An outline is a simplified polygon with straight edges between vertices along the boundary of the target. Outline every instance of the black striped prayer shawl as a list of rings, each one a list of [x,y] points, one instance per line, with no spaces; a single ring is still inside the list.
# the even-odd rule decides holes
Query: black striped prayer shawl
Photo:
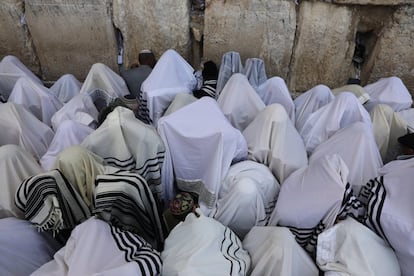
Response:
[[[95,200],[95,208],[93,212],[100,218],[119,228],[133,232],[141,236],[155,248],[159,250],[162,248],[164,240],[164,231],[163,220],[160,219],[160,215],[157,203],[145,179],[138,174],[130,172],[118,172],[118,173],[102,175],[97,176],[95,183],[96,184],[94,196]]]
[[[90,211],[82,198],[60,171],[56,169],[51,171],[34,176],[27,179],[21,184],[16,193],[15,200],[16,206],[25,214],[25,218],[33,223],[37,227],[39,231],[51,231],[55,236],[60,230],[67,229],[72,229],[78,224],[90,217]]]

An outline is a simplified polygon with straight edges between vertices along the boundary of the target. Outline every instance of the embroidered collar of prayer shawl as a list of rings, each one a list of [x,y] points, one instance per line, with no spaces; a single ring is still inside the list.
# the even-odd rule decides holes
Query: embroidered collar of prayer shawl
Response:
[[[15,201],[18,208],[25,213],[25,218],[35,224],[39,231],[52,231],[55,236],[60,230],[67,229],[72,229],[78,224],[90,217],[90,212],[86,205],[82,200],[81,197],[59,170],[52,170],[52,171],[33,176],[25,180],[19,188],[16,194]]]
[[[95,205],[94,214],[111,224],[122,229],[133,232],[141,236],[155,248],[161,250],[164,240],[164,230],[166,229],[161,219],[157,204],[145,179],[136,173],[126,172],[119,172],[119,173],[100,175],[96,177],[95,200]]]

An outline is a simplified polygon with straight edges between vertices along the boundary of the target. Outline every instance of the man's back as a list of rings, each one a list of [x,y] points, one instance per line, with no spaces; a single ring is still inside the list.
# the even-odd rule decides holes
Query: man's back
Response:
[[[122,78],[124,79],[126,83],[131,95],[133,95],[138,98],[140,93],[140,90],[142,83],[148,76],[151,73],[152,69],[150,66],[146,65],[140,65],[140,66],[133,68],[132,68],[121,73]]]

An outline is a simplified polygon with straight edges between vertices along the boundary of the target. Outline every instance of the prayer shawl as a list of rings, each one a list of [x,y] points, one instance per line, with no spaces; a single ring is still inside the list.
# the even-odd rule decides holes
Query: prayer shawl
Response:
[[[8,102],[12,102],[17,104],[21,104],[41,121],[47,125],[51,127],[51,119],[55,112],[59,110],[63,105],[57,97],[47,88],[42,85],[32,81],[27,78],[20,78],[16,83],[9,97]]]
[[[4,145],[0,147],[0,175],[2,176],[2,180],[0,183],[0,218],[7,216],[14,216],[20,218],[24,218],[24,214],[17,208],[14,202],[15,194],[21,183],[28,177],[41,173],[41,168],[33,157],[21,147],[14,145]]]
[[[262,84],[257,91],[262,100],[266,106],[274,103],[278,103],[282,105],[285,109],[293,123],[295,122],[295,105],[285,82],[282,78],[278,77],[272,77]]]
[[[263,60],[258,58],[248,58],[245,63],[244,72],[243,72],[246,76],[249,82],[253,88],[257,91],[260,86],[266,82],[267,78],[265,69],[265,65]]]
[[[152,248],[146,241],[137,235],[130,232],[121,230],[113,226],[109,225],[105,222],[95,218],[90,219],[79,225],[73,230],[70,237],[65,246],[56,253],[53,260],[45,264],[33,273],[32,276],[55,275],[103,275],[107,276],[124,275],[155,276],[160,274],[162,267],[160,253]]]
[[[249,83],[246,77],[243,74],[237,73],[231,76],[222,91],[217,101],[221,109],[225,116],[233,126],[241,131],[243,131],[259,112],[265,108],[265,105],[254,89]]]
[[[413,131],[414,133],[414,108],[408,108],[410,109],[406,109],[398,112],[396,113],[404,120],[407,125],[407,130],[412,133]]]
[[[85,125],[75,121],[69,120],[65,120],[57,129],[53,138],[46,153],[43,155],[39,161],[44,171],[48,171],[52,166],[60,152],[66,148],[73,145],[78,145],[90,134],[95,130]]]
[[[125,230],[138,234],[155,248],[159,250],[162,249],[164,238],[164,227],[160,218],[156,200],[154,198],[151,191],[146,182],[140,175],[128,172],[117,172],[119,173],[100,175],[96,177],[95,204],[94,212],[98,217],[119,228]]]
[[[224,54],[223,54],[219,71],[216,90],[216,98],[217,100],[222,90],[232,75],[236,73],[243,73],[244,71],[243,66],[241,62],[240,54],[237,52],[231,51]]]
[[[371,109],[370,114],[373,123],[373,127],[375,140],[379,149],[383,162],[387,163],[392,160],[396,159],[396,158],[400,153],[400,146],[397,139],[407,133],[407,123],[398,113],[393,111],[391,107],[385,104],[378,104]]]
[[[361,104],[363,104],[367,102],[370,98],[369,94],[366,92],[364,88],[359,85],[355,84],[349,84],[351,85],[347,85],[337,88],[333,89],[332,92],[335,96],[343,92],[350,92],[354,94],[357,97]]]
[[[116,107],[107,117],[100,127],[83,140],[81,145],[103,158],[108,165],[124,170],[133,171],[144,177],[155,194],[159,197],[162,195],[161,174],[161,170],[164,160],[165,148],[162,140],[154,127],[146,124],[137,119],[132,111],[123,107]]]
[[[123,78],[116,73],[107,66],[101,63],[95,63],[91,68],[80,90],[79,94],[88,93],[95,90],[102,90],[107,92],[111,97],[115,98],[124,96],[129,94],[129,91]]]
[[[56,240],[46,233],[38,232],[29,221],[13,218],[4,218],[0,220],[0,275],[29,275],[45,263],[53,259],[53,256],[60,247]]]
[[[294,235],[285,227],[278,227],[270,226],[262,227],[256,226],[252,228],[243,241],[243,247],[248,251],[251,258],[251,267],[249,275],[254,276],[271,276],[275,275],[304,276],[318,276],[319,272],[314,262],[305,250],[299,246],[295,239]]]
[[[0,104],[0,129],[7,130],[2,132],[0,136],[0,145],[11,144],[19,145],[32,155],[35,159],[39,160],[46,152],[53,138],[54,134],[52,130],[45,124],[40,121],[24,107],[18,104],[10,103]]]
[[[394,252],[385,241],[368,228],[350,217],[323,232],[318,236],[317,255],[316,261],[320,269],[326,273],[331,272],[338,275],[353,275],[376,276],[400,276],[401,274],[397,258]]]
[[[163,54],[157,62],[151,73],[142,84],[140,97],[141,107],[141,117],[157,126],[158,119],[162,116],[165,110],[169,105],[178,93],[192,93],[192,92],[196,86],[197,81],[194,75],[194,70],[176,51],[169,49]]]
[[[339,130],[344,127],[356,122],[362,122],[366,124],[368,128],[372,129],[372,123],[369,114],[352,93],[347,92],[343,92],[329,103],[316,111],[310,115],[299,132],[303,139],[308,153],[310,155],[318,145],[327,140]]]
[[[369,112],[375,105],[381,103],[390,105],[393,110],[397,112],[403,110],[410,108],[413,102],[411,95],[404,84],[400,78],[394,76],[387,78],[382,78],[376,82],[375,82],[364,87],[365,91],[370,95],[370,100],[364,105]]]
[[[206,217],[197,209],[198,217],[193,213],[188,214],[184,222],[179,223],[170,233],[165,242],[164,250],[161,254],[163,265],[162,275],[176,276],[209,275],[247,275],[250,265],[250,258],[248,252],[242,248],[242,244],[240,240],[231,230],[212,218]]]
[[[414,270],[414,221],[413,217],[414,207],[412,196],[414,192],[414,188],[412,181],[414,178],[413,159],[401,160],[393,161],[384,166],[381,175],[369,181],[362,189],[358,199],[367,207],[367,214],[364,221],[367,226],[389,243],[396,253],[401,270],[403,276],[411,275]]]
[[[165,112],[163,116],[166,116],[174,112],[183,107],[196,101],[198,99],[196,98],[190,94],[182,93],[180,93],[176,95],[174,99],[171,103],[168,108]]]
[[[231,166],[226,176],[221,185],[218,199],[215,207],[212,212],[211,216],[223,224],[231,229],[242,239],[253,226],[258,225],[265,225],[274,208],[279,191],[280,186],[268,167],[253,161],[247,160],[236,163]]]
[[[230,124],[224,116],[215,100],[209,97],[204,97],[184,107],[161,119],[158,126],[158,130],[164,142],[166,149],[166,158],[162,170],[162,181],[165,193],[165,201],[174,198],[174,177],[178,182],[178,188],[185,191],[197,193],[199,197],[199,204],[207,216],[215,205],[221,184],[233,161],[241,160],[247,158],[247,147],[246,142],[241,133]]]
[[[199,99],[200,98],[204,96],[208,96],[214,98],[216,98],[216,90],[217,80],[213,79],[209,80],[205,80],[199,90],[194,90],[193,93],[195,97]]]
[[[13,89],[15,84],[20,77],[26,77],[30,79],[37,84],[42,85],[42,81],[31,71],[15,56],[8,55],[3,58],[0,63],[0,88],[1,96],[3,96],[4,100],[7,100],[10,94]]]
[[[248,145],[248,159],[267,165],[280,184],[293,172],[298,169],[307,165],[308,160],[302,138],[300,137],[293,124],[282,105],[278,104],[272,104],[263,109],[243,132]]]
[[[332,101],[335,97],[332,92],[327,86],[323,85],[318,85],[298,96],[294,101],[296,118],[295,126],[299,132],[302,129],[304,124],[311,114]]]
[[[80,196],[59,170],[52,170],[52,171],[36,175],[27,179],[22,183],[17,191],[15,198],[16,205],[25,215],[25,219],[31,221],[39,231],[50,231],[55,235],[61,230],[72,229],[78,224],[90,217],[90,211]]]
[[[75,96],[79,94],[82,84],[82,83],[78,81],[74,75],[70,74],[66,74],[62,76],[50,87],[50,89],[62,103],[66,103],[70,100]]]
[[[352,195],[352,191],[348,182],[349,171],[346,165],[338,155],[326,155],[321,158],[311,161],[308,166],[300,169],[290,175],[281,186],[279,196],[273,213],[269,221],[269,225],[277,225],[289,227],[292,232],[296,237],[297,242],[313,256],[316,252],[316,240],[318,235],[326,229],[332,226],[338,218],[343,218],[350,214],[356,217],[360,218],[364,215],[362,206],[358,205],[356,198]]]
[[[348,167],[349,171],[349,182],[357,195],[361,187],[371,179],[377,176],[378,170],[384,165],[373,135],[372,129],[364,123],[359,122],[351,125],[340,130],[329,139],[318,146],[310,157],[310,161],[321,157],[325,155],[329,155],[338,154]]]

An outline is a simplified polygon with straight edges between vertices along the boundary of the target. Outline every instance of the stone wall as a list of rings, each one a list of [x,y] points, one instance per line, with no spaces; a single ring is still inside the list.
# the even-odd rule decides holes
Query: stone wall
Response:
[[[315,0],[311,1],[275,0],[206,0],[206,10],[196,13],[192,9],[190,1],[159,0],[3,0],[0,6],[0,58],[6,55],[15,55],[32,70],[46,81],[53,81],[66,73],[72,73],[82,81],[93,63],[100,62],[107,64],[114,70],[118,71],[117,56],[122,53],[122,67],[126,68],[137,61],[137,53],[144,48],[151,48],[158,58],[168,48],[174,48],[197,69],[201,60],[211,59],[219,64],[224,53],[228,51],[238,51],[244,61],[251,56],[264,59],[268,76],[279,76],[285,79],[292,92],[304,92],[320,82],[333,88],[342,85],[356,73],[352,59],[354,54],[356,36],[360,37],[366,49],[361,70],[362,85],[394,74],[401,78],[413,94],[414,91],[414,0]]]

